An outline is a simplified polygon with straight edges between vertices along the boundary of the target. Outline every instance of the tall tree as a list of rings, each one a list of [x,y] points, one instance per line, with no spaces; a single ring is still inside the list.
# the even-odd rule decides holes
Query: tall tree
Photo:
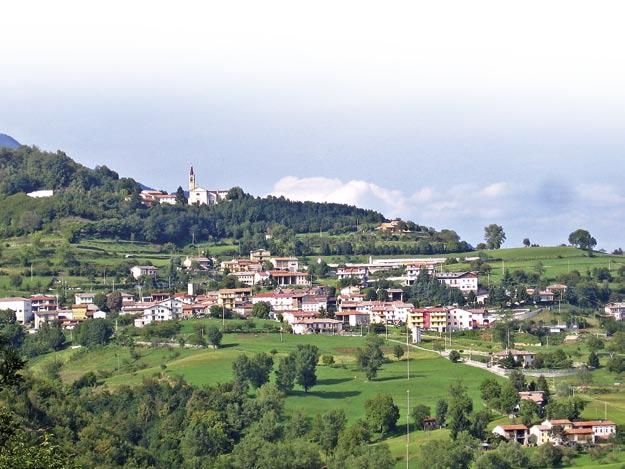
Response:
[[[484,238],[489,249],[499,249],[506,239],[506,236],[502,226],[495,224],[490,224],[484,228]]]
[[[589,254],[593,251],[592,250],[597,244],[596,238],[592,237],[589,231],[582,229],[577,229],[570,234],[568,238],[569,244],[570,244],[584,250],[588,250]]]
[[[356,359],[359,366],[365,373],[368,380],[374,379],[377,375],[378,370],[384,362],[384,356],[381,348],[384,342],[383,339],[374,334],[368,334],[364,348],[358,348],[356,354]]]
[[[394,403],[391,395],[387,394],[378,394],[372,399],[365,401],[365,420],[373,431],[380,433],[384,435],[394,430],[400,414],[398,406]]]
[[[297,382],[303,387],[306,392],[317,383],[316,368],[319,358],[319,350],[317,346],[308,344],[303,345],[298,345],[295,352],[295,358]]]

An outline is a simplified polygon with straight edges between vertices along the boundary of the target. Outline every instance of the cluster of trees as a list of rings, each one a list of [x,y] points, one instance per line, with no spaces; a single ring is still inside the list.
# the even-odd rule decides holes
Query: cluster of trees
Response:
[[[284,411],[284,394],[272,383],[262,384],[252,396],[246,392],[247,385],[239,381],[201,388],[193,387],[178,378],[164,380],[148,379],[133,388],[123,386],[114,390],[103,388],[92,372],[67,385],[54,376],[38,377],[20,373],[25,363],[13,349],[4,345],[0,349],[0,400],[3,404],[0,414],[0,467],[217,467],[227,469],[259,468],[308,469],[321,467],[355,469],[365,467],[391,469],[395,464],[388,447],[382,443],[370,445],[376,434],[380,436],[393,431],[399,416],[398,408],[388,395],[379,395],[365,403],[365,418],[348,427],[344,410],[334,409],[310,418],[299,411],[287,417]]]
[[[0,313],[0,346],[4,344],[17,350],[22,354],[29,357],[34,357],[52,351],[60,350],[65,347],[66,340],[65,336],[59,324],[42,324],[39,330],[33,334],[26,334],[23,327],[18,323],[14,312],[10,310],[2,310]]]
[[[474,294],[466,299],[459,289],[450,287],[440,282],[435,276],[431,275],[424,268],[419,274],[413,285],[407,291],[406,300],[411,302],[417,306],[445,305],[456,304],[463,305],[475,299]]]

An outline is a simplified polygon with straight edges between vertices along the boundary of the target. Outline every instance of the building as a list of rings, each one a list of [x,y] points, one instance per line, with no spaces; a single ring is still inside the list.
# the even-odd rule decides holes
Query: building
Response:
[[[283,322],[285,322],[291,325],[296,322],[301,321],[307,319],[314,319],[319,317],[319,313],[315,312],[310,312],[299,310],[287,310],[281,312]]]
[[[78,293],[80,294],[75,294],[75,304],[79,305],[88,304],[93,304],[96,294],[94,293]]]
[[[54,295],[32,295],[30,298],[32,311],[33,313],[41,311],[56,311],[58,308],[58,298]]]
[[[315,318],[311,319],[305,319],[299,320],[290,325],[294,334],[319,334],[323,333],[328,334],[336,334],[341,332],[342,328],[342,324],[340,320],[325,318]]]
[[[586,421],[572,422],[573,429],[590,429],[593,434],[595,439],[600,440],[604,440],[610,438],[616,434],[616,424],[609,420],[592,420],[590,421]]]
[[[232,289],[220,289],[218,293],[217,304],[226,308],[233,311],[244,307],[244,304],[248,302],[251,294],[251,288],[234,288]]]
[[[140,198],[144,204],[150,206],[159,204],[176,205],[176,194],[165,194],[164,192],[155,190],[142,190],[140,194]]]
[[[292,292],[281,292],[277,291],[275,292],[256,293],[251,299],[252,305],[261,302],[265,302],[269,304],[272,310],[277,312],[281,311],[300,310],[303,294],[296,294]]]
[[[448,318],[449,328],[454,331],[465,330],[471,330],[489,326],[491,321],[489,313],[486,309],[475,309],[453,308],[449,310]]]
[[[364,326],[368,326],[370,323],[370,315],[368,312],[364,312],[353,310],[345,310],[341,311],[337,311],[335,314],[335,318],[340,321],[345,325],[352,327]]]
[[[465,294],[471,292],[477,293],[478,289],[478,274],[475,272],[446,272],[442,273],[437,273],[436,278],[442,283],[450,287],[458,289]]]
[[[185,268],[190,269],[194,266],[197,266],[197,268],[204,270],[210,269],[212,265],[212,260],[204,256],[200,256],[190,257],[188,255],[182,263]]]
[[[272,257],[269,262],[273,265],[276,270],[282,270],[292,272],[298,272],[299,268],[299,261],[297,257]]]
[[[301,307],[303,311],[312,312],[318,312],[322,310],[328,311],[329,306],[328,301],[328,297],[324,295],[305,295],[301,300]]]
[[[352,278],[357,279],[362,282],[366,282],[368,277],[369,272],[367,267],[339,267],[336,272],[338,280],[348,279]]]
[[[258,272],[262,271],[262,262],[254,261],[246,259],[233,259],[228,261],[222,261],[220,264],[220,270],[223,274],[227,269],[230,273],[241,272]]]
[[[398,219],[388,222],[384,222],[379,225],[376,229],[384,233],[408,233],[411,231],[407,229],[407,225],[403,220]]]
[[[250,255],[249,257],[250,261],[252,261],[257,262],[262,264],[264,262],[269,260],[271,256],[271,252],[269,250],[263,249],[258,249],[250,251]]]
[[[157,268],[153,266],[140,266],[136,265],[138,266],[134,266],[130,269],[131,275],[132,273],[133,278],[137,280],[143,277],[155,277],[157,272]]]
[[[447,331],[449,309],[442,307],[434,307],[432,308],[412,308],[408,311],[407,320],[408,328],[411,329],[416,328],[422,330],[429,330],[441,333]]]
[[[622,302],[618,303],[611,303],[606,305],[604,310],[606,314],[612,317],[616,320],[620,321],[625,319],[625,303]]]
[[[514,424],[510,425],[499,425],[495,427],[491,432],[498,435],[509,441],[515,441],[522,445],[527,445],[529,436],[529,430],[527,426],[520,424]]]
[[[278,286],[293,285],[305,286],[310,285],[309,274],[306,272],[293,272],[277,270],[268,271],[269,276],[269,280],[276,282]]]
[[[53,190],[45,189],[42,190],[38,190],[27,193],[27,196],[33,198],[46,198],[51,197],[55,194]]]
[[[544,403],[544,391],[519,391],[518,394],[520,401],[526,400],[535,402],[538,406],[542,407]]]
[[[228,192],[227,190],[208,190],[198,186],[196,182],[196,178],[193,167],[191,166],[189,174],[189,188],[188,201],[189,205],[214,205],[224,200],[226,200]]]
[[[239,282],[249,286],[253,286],[263,282],[268,276],[263,274],[262,272],[250,271],[243,271],[239,272],[235,272],[228,274],[234,277]]]
[[[534,352],[518,350],[509,349],[496,353],[492,355],[494,361],[498,362],[506,357],[510,354],[518,365],[524,367],[530,367],[533,363],[535,359],[536,354]]]
[[[23,325],[29,322],[33,319],[32,302],[30,298],[14,297],[6,297],[4,298],[0,298],[0,310],[10,310],[14,312],[16,317],[16,321]]]

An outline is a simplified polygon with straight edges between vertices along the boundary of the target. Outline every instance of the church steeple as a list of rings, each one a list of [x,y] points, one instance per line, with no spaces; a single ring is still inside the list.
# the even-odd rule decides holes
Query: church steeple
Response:
[[[191,191],[195,189],[196,187],[196,181],[193,166],[190,167],[189,178],[189,191]]]

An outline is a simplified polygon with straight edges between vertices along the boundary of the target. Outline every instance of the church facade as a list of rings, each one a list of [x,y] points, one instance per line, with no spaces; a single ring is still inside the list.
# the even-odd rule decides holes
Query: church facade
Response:
[[[188,204],[192,205],[214,205],[221,201],[226,199],[228,192],[227,190],[208,190],[197,185],[196,178],[193,167],[191,166],[189,174]]]

